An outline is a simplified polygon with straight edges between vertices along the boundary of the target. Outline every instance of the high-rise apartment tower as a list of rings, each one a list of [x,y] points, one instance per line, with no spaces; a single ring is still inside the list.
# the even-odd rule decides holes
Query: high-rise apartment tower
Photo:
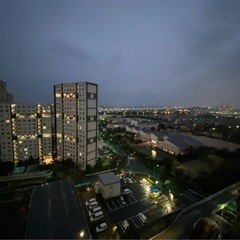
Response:
[[[94,166],[97,159],[97,121],[98,99],[98,88],[97,84],[86,82],[79,82],[75,83],[56,84],[54,87],[55,122],[56,140],[56,150],[57,158],[60,160],[72,159],[77,164],[81,166],[82,170],[86,170],[87,165]]]
[[[0,161],[8,161],[15,162],[16,165],[19,160],[25,161],[31,157],[38,158],[42,161],[46,159],[52,158],[53,145],[52,144],[52,129],[53,117],[52,119],[53,105],[51,104],[44,104],[46,105],[38,104],[18,104],[0,103]]]
[[[0,103],[13,103],[13,94],[7,92],[7,84],[4,82],[0,80]]]

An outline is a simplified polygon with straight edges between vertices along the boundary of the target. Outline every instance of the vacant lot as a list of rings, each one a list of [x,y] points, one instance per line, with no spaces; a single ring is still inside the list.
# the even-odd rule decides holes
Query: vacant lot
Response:
[[[220,163],[221,163],[225,160],[221,158],[216,156],[208,156],[208,157],[196,160],[193,160],[182,164],[181,167],[186,175],[190,175],[193,178],[195,178],[199,176],[199,172],[202,170],[209,172],[210,172],[218,167]]]

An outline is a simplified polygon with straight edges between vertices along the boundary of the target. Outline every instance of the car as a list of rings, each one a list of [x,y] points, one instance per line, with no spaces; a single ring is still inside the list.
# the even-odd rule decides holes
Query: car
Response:
[[[89,203],[87,207],[89,210],[90,210],[94,208],[98,207],[98,202],[96,201],[92,201],[94,202]]]
[[[127,220],[124,220],[122,223],[122,225],[125,230],[129,229],[130,226]]]
[[[147,221],[147,217],[142,213],[139,213],[138,216],[139,219],[144,223],[148,222]]]
[[[96,202],[96,198],[92,198],[84,204],[87,206],[91,203],[94,202]]]
[[[123,178],[123,183],[125,184],[129,183],[128,182],[126,178]]]
[[[101,207],[96,207],[92,209],[91,208],[88,212],[89,214],[89,218],[90,217],[97,212],[102,210]]]
[[[146,183],[148,181],[144,178],[140,180],[140,183]]]
[[[95,222],[100,220],[104,218],[103,212],[101,211],[99,211],[95,213],[90,217],[90,220],[91,222]]]
[[[122,205],[126,205],[126,202],[122,196],[121,195],[120,200]]]
[[[133,182],[131,178],[127,177],[126,180],[128,183],[132,183]]]
[[[99,233],[105,230],[106,228],[107,230],[107,224],[104,222],[102,223],[96,227],[96,232]]]
[[[129,189],[124,189],[123,192],[125,194],[131,194],[133,192]]]

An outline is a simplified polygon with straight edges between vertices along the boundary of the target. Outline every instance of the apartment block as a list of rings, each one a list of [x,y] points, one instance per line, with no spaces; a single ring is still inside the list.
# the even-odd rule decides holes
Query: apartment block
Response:
[[[97,159],[97,124],[98,88],[97,84],[86,82],[79,82],[75,83],[55,84],[54,89],[55,122],[56,140],[56,149],[57,159],[61,160],[72,159],[76,164],[80,165],[83,170],[86,170],[87,164],[94,166]]]
[[[41,160],[52,157],[53,148],[52,141],[52,128],[53,122],[52,118],[53,106],[52,104],[40,105],[42,104],[14,104],[0,103],[0,160],[5,161],[13,161],[16,163],[21,160],[28,160],[31,156],[34,158],[38,158]]]
[[[13,103],[13,96],[12,94],[7,92],[7,84],[3,81],[0,80],[0,103]]]

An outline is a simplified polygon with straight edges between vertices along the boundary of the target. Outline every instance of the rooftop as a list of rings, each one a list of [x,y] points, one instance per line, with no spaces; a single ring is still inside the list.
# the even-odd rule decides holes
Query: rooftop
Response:
[[[199,141],[195,139],[190,136],[178,133],[169,133],[167,136],[167,140],[175,145],[180,148],[194,147],[202,146],[204,144]]]
[[[120,182],[120,179],[114,174],[116,173],[111,172],[107,172],[109,173],[101,174],[99,176],[100,180],[102,181],[104,185],[106,185]]]
[[[66,180],[62,181],[58,181],[44,185],[39,185],[36,189],[34,195],[28,229],[26,239],[75,239],[79,238],[79,233],[81,232],[85,233],[84,238],[88,239],[91,238],[90,235],[87,224],[85,221],[84,214],[82,210],[79,206],[77,196],[75,192],[73,182]]]

